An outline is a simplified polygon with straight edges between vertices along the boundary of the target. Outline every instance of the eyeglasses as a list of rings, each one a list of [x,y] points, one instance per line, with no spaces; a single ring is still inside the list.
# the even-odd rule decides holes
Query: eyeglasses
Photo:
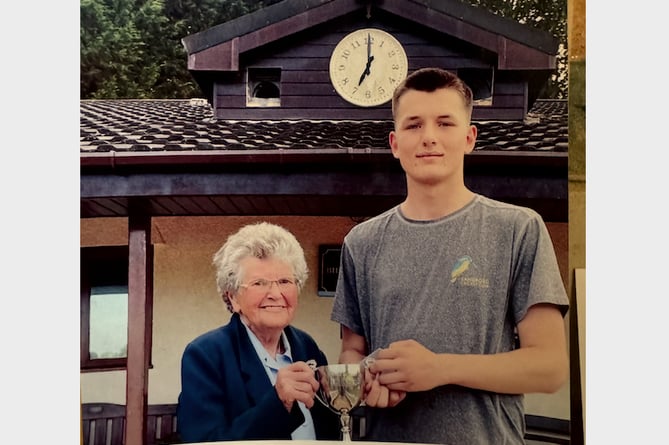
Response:
[[[280,278],[276,280],[269,280],[261,278],[245,284],[241,284],[240,287],[245,287],[250,291],[256,293],[267,293],[271,290],[272,284],[276,283],[278,288],[282,292],[289,291],[294,289],[297,283],[296,279],[288,278]]]

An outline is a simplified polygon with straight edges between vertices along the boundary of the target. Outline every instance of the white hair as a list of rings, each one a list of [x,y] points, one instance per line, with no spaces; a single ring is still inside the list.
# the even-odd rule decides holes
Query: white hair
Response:
[[[271,257],[282,261],[291,266],[299,291],[308,278],[308,269],[302,247],[293,234],[283,227],[268,222],[261,222],[244,226],[235,233],[231,235],[213,257],[213,264],[216,269],[216,282],[219,293],[223,298],[228,308],[232,313],[232,308],[229,298],[229,294],[236,294],[239,289],[243,274],[240,264],[242,260],[248,257],[263,259]]]

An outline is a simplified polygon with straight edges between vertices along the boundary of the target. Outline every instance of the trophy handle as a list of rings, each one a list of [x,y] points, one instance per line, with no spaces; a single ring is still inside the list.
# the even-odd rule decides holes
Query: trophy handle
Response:
[[[321,390],[322,386],[320,386],[318,391],[316,391],[314,395],[319,402],[326,407],[332,412],[336,414],[340,414],[342,413],[338,410],[334,409],[328,402],[321,398],[322,397],[318,394]],[[315,375],[316,379],[319,383],[319,385],[323,385],[321,383],[321,375],[318,369],[315,369]]]

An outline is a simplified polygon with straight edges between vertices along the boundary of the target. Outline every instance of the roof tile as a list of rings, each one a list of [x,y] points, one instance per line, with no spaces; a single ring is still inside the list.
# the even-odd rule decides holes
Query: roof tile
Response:
[[[393,121],[311,121],[307,120],[263,121],[231,121],[215,119],[211,108],[206,101],[179,100],[133,100],[81,100],[80,105],[80,153],[121,151],[154,152],[164,151],[259,150],[268,151],[286,149],[302,150],[323,149],[348,151],[352,150],[389,149],[387,135],[393,128]],[[567,102],[563,100],[537,100],[524,121],[486,121],[474,122],[479,129],[475,151],[493,151],[506,150],[543,152],[547,151],[568,152]]]

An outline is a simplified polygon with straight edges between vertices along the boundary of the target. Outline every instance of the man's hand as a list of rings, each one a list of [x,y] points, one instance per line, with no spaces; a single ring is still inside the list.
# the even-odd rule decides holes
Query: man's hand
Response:
[[[374,362],[370,365],[369,370],[376,375],[379,384],[388,388],[389,390],[410,392],[428,390],[441,385],[439,366],[436,354],[414,340],[402,340],[390,344],[388,348],[379,351]]]
[[[314,371],[304,362],[297,362],[279,369],[275,385],[278,396],[288,411],[290,411],[294,402],[297,401],[304,403],[307,408],[311,408],[314,404],[314,396],[320,385],[315,378]]]
[[[378,375],[372,374],[368,368],[365,368],[365,373],[364,377],[365,381],[364,396],[365,403],[367,406],[380,408],[393,407],[402,401],[406,396],[406,392],[402,391],[391,390],[387,387],[380,384],[378,379]]]

